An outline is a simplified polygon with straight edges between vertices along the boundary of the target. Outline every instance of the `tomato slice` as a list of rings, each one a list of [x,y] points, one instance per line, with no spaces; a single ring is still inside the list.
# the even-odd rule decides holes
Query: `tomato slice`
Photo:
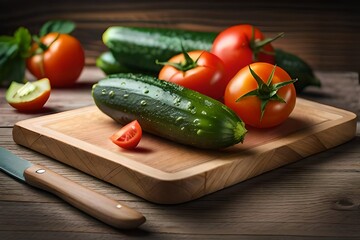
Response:
[[[113,134],[110,138],[112,142],[121,147],[127,149],[131,149],[136,147],[140,141],[142,136],[142,129],[138,121],[134,120],[121,128],[120,130]]]
[[[19,111],[24,112],[32,112],[39,111],[47,101],[50,95],[51,90],[50,81],[46,77],[42,79],[24,84],[16,82],[12,82],[6,92],[6,99],[8,103]]]

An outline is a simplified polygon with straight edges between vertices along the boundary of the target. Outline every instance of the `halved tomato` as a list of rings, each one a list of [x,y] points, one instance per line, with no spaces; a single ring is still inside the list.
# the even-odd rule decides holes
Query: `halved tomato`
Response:
[[[140,125],[137,120],[134,120],[121,128],[120,130],[113,134],[110,138],[112,142],[121,147],[127,149],[131,149],[136,147],[140,141],[142,136],[142,129]]]
[[[49,79],[44,78],[39,80],[31,82],[28,82],[24,84],[16,82],[12,82],[6,92],[6,99],[9,104],[13,107],[22,112],[34,112],[38,111],[43,108],[44,104],[46,103],[50,96],[51,88]]]

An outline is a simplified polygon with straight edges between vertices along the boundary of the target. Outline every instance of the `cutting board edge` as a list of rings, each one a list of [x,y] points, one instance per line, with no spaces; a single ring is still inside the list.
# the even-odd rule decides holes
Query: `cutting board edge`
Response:
[[[186,175],[186,178],[159,178],[159,175],[153,176],[139,172],[132,172],[127,176],[123,176],[118,179],[116,173],[112,172],[110,177],[99,175],[99,173],[89,171],[86,167],[77,166],[67,162],[66,159],[58,159],[58,157],[49,155],[48,152],[42,150],[39,146],[35,148],[28,143],[25,138],[21,138],[18,133],[20,131],[32,131],[31,129],[26,129],[26,123],[32,122],[29,120],[19,121],[13,128],[13,136],[16,143],[37,151],[104,181],[112,184],[151,202],[163,204],[176,204],[190,201],[220,190],[248,179],[288,164],[330,148],[334,147],[347,141],[352,139],[356,134],[356,115],[345,110],[339,109],[329,106],[328,110],[341,115],[338,119],[334,119],[340,124],[333,128],[322,125],[326,130],[320,133],[323,136],[316,136],[314,141],[325,141],[328,136],[336,135],[332,131],[340,131],[341,134],[346,133],[345,137],[330,145],[326,143],[321,150],[307,152],[300,154],[290,162],[282,163],[274,163],[275,167],[271,164],[255,174],[240,177],[238,176],[225,176],[219,169],[232,167],[232,173],[243,166],[237,160],[226,161],[226,159],[221,159],[218,161],[225,161],[202,172],[194,171],[192,175]],[[42,139],[45,141],[49,140],[47,136],[42,135],[33,131],[35,139]],[[118,166],[116,166],[118,173],[126,172],[126,166],[122,166],[125,170]],[[273,154],[281,148],[286,148],[286,144],[273,150]],[[266,153],[261,158],[266,162],[268,153]],[[68,146],[63,146],[63,148],[73,148],[69,143]],[[135,178],[135,183],[129,185],[127,181],[134,181]],[[35,122],[40,123],[37,121],[43,117],[38,117]],[[200,165],[196,167],[202,168],[206,165]],[[226,181],[219,181],[222,177]],[[91,109],[91,106],[84,108]],[[86,151],[86,149],[81,149],[81,151]],[[292,134],[301,134],[296,132]],[[304,141],[308,141],[305,137]],[[172,174],[173,177],[177,174]]]
[[[48,132],[44,132],[42,127],[42,119],[46,119],[45,115],[40,117],[20,121],[15,124],[13,130],[13,135],[14,141],[31,149],[32,149],[31,142],[24,140],[29,140],[24,136],[27,134],[18,134],[22,129],[33,133],[31,138],[37,141],[42,138],[44,143],[48,140],[54,140],[62,143],[62,138],[68,138],[76,142],[78,148],[84,151],[88,151],[96,157],[100,157],[107,161],[112,161],[125,167],[133,170],[135,169],[140,173],[159,180],[166,181],[172,181],[181,180],[192,175],[197,175],[205,169],[210,170],[215,166],[207,167],[208,163],[203,163],[193,167],[192,174],[189,174],[186,169],[175,172],[167,172],[156,169],[141,163],[134,162],[123,155],[121,161],[116,161],[118,155],[91,144],[85,142],[62,134],[58,135],[55,131],[47,129]],[[354,128],[352,136],[355,136],[356,130],[356,115],[345,110],[333,108],[335,107],[324,105],[341,117],[332,121],[332,122],[339,122],[338,126],[352,120]],[[97,106],[87,106],[87,107],[76,109],[54,114],[53,117],[62,116],[66,114],[76,113],[84,111],[92,111]],[[281,145],[290,144],[293,138],[297,139],[299,138],[303,138],[301,130],[288,135],[288,142]],[[266,150],[271,145],[280,140],[275,140],[270,143],[266,143],[255,147],[251,149],[257,149],[262,148]],[[49,152],[37,148],[36,150],[57,160],[57,156],[46,154]],[[327,129],[329,123],[325,122],[320,124],[323,129]],[[17,137],[17,135],[21,135],[23,137]],[[335,145],[343,143],[341,141]],[[219,159],[223,161],[227,159]],[[194,171],[194,169],[198,169],[198,171]],[[69,147],[72,146],[68,144]]]

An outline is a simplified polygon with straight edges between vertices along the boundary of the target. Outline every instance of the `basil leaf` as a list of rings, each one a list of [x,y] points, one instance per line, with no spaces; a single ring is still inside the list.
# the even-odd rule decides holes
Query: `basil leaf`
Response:
[[[20,82],[24,81],[26,65],[26,57],[28,57],[30,53],[30,49],[32,41],[31,36],[27,28],[21,27],[16,30],[13,36],[0,36],[0,86],[9,86],[12,81]]]
[[[18,28],[14,35],[16,41],[18,45],[19,51],[19,55],[24,58],[28,57],[30,53],[30,49],[32,41],[31,35],[28,29],[24,28],[25,27],[22,27]]]
[[[11,83],[13,81],[23,83],[25,79],[25,74],[26,64],[25,59],[24,59],[19,56],[16,57],[7,59],[6,63],[0,66],[0,86],[3,87],[8,87]]]
[[[62,33],[67,34],[71,33],[75,28],[76,27],[74,22],[67,20],[54,20],[46,22],[42,27],[41,27],[39,35],[40,37],[44,36],[49,33],[54,32]]]
[[[18,50],[18,46],[14,41],[12,42],[0,42],[0,69],[8,60],[8,59],[12,58],[17,54]]]

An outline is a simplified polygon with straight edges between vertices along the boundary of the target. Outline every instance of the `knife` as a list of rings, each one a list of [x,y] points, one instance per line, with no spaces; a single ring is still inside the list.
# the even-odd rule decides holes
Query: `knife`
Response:
[[[33,186],[52,193],[61,198],[75,207],[105,223],[114,227],[122,229],[131,229],[136,228],[146,221],[145,217],[137,211],[117,201],[95,192],[64,177],[42,166],[33,164],[30,162],[15,155],[7,149],[0,147],[0,169],[12,176]]]

